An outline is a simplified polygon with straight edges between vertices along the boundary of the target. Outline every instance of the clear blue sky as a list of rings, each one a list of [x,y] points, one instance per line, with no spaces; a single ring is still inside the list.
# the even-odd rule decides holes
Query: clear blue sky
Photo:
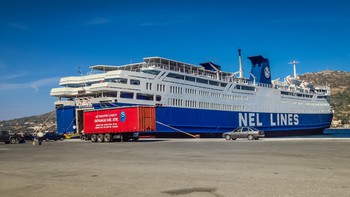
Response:
[[[0,120],[4,120],[45,113],[54,109],[53,103],[56,99],[49,96],[51,88],[58,87],[59,77],[78,75],[78,66],[84,73],[88,72],[88,67],[97,64],[117,65],[142,61],[143,57],[160,56],[194,64],[206,61],[212,61],[222,66],[225,71],[238,71],[237,49],[242,48],[244,68],[247,78],[250,65],[246,56],[261,55],[269,58],[272,72],[272,78],[282,78],[294,72],[288,62],[295,59],[301,62],[298,66],[297,73],[315,72],[327,69],[350,71],[350,1],[329,0],[257,1],[252,0],[228,1],[193,1],[189,0],[161,1],[148,0],[144,1],[67,0],[21,0],[0,0]]]

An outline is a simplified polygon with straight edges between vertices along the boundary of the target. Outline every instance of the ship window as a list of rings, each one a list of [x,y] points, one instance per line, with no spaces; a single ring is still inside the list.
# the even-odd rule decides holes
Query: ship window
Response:
[[[137,93],[137,94],[136,98],[140,100],[146,100],[153,101],[153,95],[151,94],[147,94]]]
[[[219,83],[215,81],[209,81],[209,84],[212,85],[219,86]]]
[[[142,72],[150,74],[157,75],[161,72],[160,71],[154,70],[142,70]]]
[[[235,89],[247,90],[251,91],[255,91],[255,87],[245,86],[241,85],[237,85],[236,84]]]
[[[146,89],[151,90],[152,90],[152,83],[148,83],[147,81],[146,85]]]
[[[140,85],[140,80],[131,79],[130,82],[131,85]]]
[[[197,82],[199,83],[208,84],[208,80],[203,79],[199,78],[197,78]]]
[[[127,83],[127,79],[125,78],[117,78],[113,80],[117,83],[127,84],[125,83]]]
[[[77,87],[83,87],[87,85],[84,83],[82,84],[66,84],[65,87],[74,87],[72,88]]]
[[[221,83],[220,86],[222,87],[226,87],[227,83]]]
[[[133,92],[120,92],[120,98],[123,98],[132,99],[134,94]]]
[[[294,96],[294,93],[291,92],[281,91],[281,94],[284,95]]]
[[[166,76],[168,77],[178,79],[184,80],[184,76],[182,75],[177,74],[173,73],[170,73]]]
[[[255,87],[243,86],[242,85],[242,89],[245,90],[255,91]]]
[[[117,97],[117,92],[105,92],[107,93],[103,93],[104,97]]]
[[[160,95],[156,95],[156,101],[161,101],[161,96]]]
[[[185,76],[185,80],[195,82],[195,77],[193,77]]]

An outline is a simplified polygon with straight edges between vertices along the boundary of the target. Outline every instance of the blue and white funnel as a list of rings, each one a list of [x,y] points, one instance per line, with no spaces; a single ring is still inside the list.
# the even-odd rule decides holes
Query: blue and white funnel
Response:
[[[252,63],[250,80],[253,81],[257,82],[255,83],[260,83],[271,84],[271,74],[270,70],[269,61],[268,59],[263,57],[259,55],[260,56],[256,56],[248,57],[248,58]]]

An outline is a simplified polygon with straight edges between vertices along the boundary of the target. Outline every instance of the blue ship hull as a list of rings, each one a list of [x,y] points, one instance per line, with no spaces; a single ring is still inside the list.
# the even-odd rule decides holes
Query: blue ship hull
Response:
[[[266,113],[244,112],[221,111],[183,108],[162,107],[156,109],[157,121],[171,126],[186,132],[194,134],[205,134],[209,136],[219,134],[220,136],[224,132],[231,131],[240,126],[252,126],[264,131],[267,137],[272,136],[298,135],[307,134],[317,134],[322,133],[325,128],[329,128],[333,114],[288,114]],[[173,130],[161,125],[157,124],[157,131],[162,132],[175,132]],[[297,123],[292,117],[297,115],[298,116]],[[282,117],[286,117],[285,119],[277,118],[277,116]],[[291,117],[289,120],[287,116]]]
[[[196,109],[156,106],[156,121],[191,134],[198,134],[202,137],[219,137],[224,132],[230,131],[240,126],[252,126],[265,131],[266,137],[273,136],[301,135],[308,134],[322,134],[324,129],[329,128],[333,115],[332,113],[324,114],[306,114],[274,113],[240,112],[197,109]],[[75,107],[68,107],[66,106],[57,110],[57,125],[59,134],[73,131],[74,125]],[[157,132],[142,132],[143,135],[148,135],[164,137],[174,137],[178,136],[182,137],[185,135],[168,127],[167,127],[157,123]],[[118,104],[106,105],[94,105],[95,110],[108,107],[125,106],[129,106],[134,104],[119,103]]]

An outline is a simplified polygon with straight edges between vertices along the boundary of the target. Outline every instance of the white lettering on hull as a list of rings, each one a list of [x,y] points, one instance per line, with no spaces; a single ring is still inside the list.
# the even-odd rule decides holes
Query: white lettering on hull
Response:
[[[238,116],[239,126],[253,126],[251,127],[258,126],[292,126],[299,125],[299,115],[297,114],[279,114],[281,113],[266,115],[264,120],[264,116],[259,113],[239,113]]]

